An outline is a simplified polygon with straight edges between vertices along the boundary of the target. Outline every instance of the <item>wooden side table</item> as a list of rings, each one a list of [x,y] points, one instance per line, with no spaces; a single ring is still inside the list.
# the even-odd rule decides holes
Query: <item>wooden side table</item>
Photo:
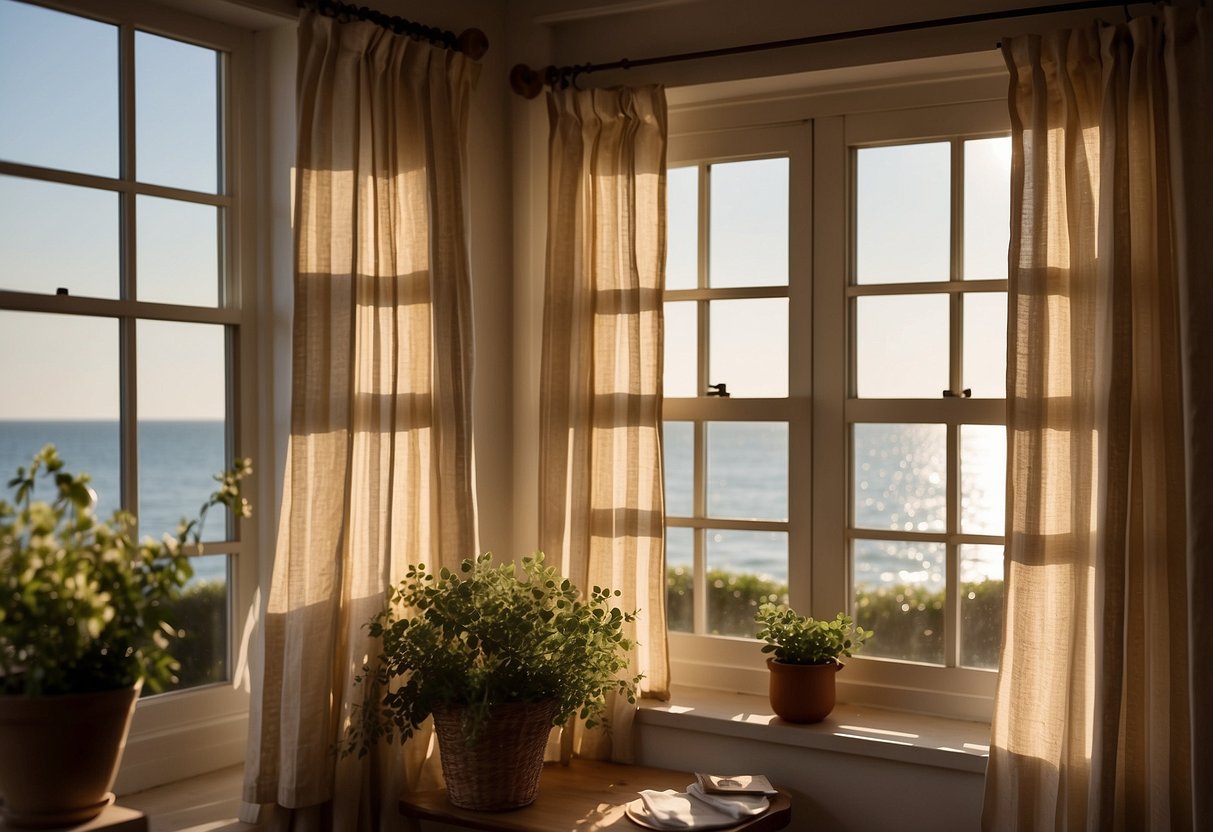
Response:
[[[455,807],[448,801],[445,789],[417,792],[400,801],[400,810],[406,816],[490,832],[638,832],[643,829],[625,816],[624,807],[638,797],[638,791],[648,789],[674,789],[682,792],[695,779],[692,774],[670,770],[575,759],[567,766],[553,763],[545,765],[536,801],[525,808],[499,813],[476,812]],[[790,798],[785,792],[771,798],[771,808],[762,815],[743,822],[723,832],[771,832],[787,827],[791,817]]]
[[[81,824],[55,829],[47,829],[42,832],[148,832],[148,821],[143,812],[111,804],[98,816],[90,821]],[[16,832],[17,827],[10,827],[0,820],[0,832],[11,829]]]

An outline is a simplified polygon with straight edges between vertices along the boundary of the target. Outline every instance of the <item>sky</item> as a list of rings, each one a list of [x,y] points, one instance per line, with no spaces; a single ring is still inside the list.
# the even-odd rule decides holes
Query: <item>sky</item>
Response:
[[[115,26],[9,0],[0,3],[0,159],[110,178],[119,176],[118,30]],[[62,286],[73,296],[119,298],[120,238],[119,196],[114,191],[0,176],[0,289],[53,292]],[[218,59],[215,51],[140,32],[135,37],[136,172],[138,181],[212,194],[218,193]],[[0,311],[0,357],[26,353],[39,359],[6,363],[8,390],[21,393],[0,398],[0,419],[117,419],[118,411],[119,334],[114,320]],[[135,205],[137,299],[147,301],[210,306],[218,304],[220,208],[140,194]],[[139,412],[141,419],[220,419],[225,413],[222,326],[145,321],[137,329]]]

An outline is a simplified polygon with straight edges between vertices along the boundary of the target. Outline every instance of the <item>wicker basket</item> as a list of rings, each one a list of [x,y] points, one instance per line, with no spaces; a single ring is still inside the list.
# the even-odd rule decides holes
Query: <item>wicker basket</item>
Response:
[[[434,711],[433,716],[440,747],[442,768],[450,801],[457,807],[480,811],[504,811],[529,805],[536,798],[546,744],[557,707],[554,700],[534,703],[510,703],[493,706],[475,743],[468,747],[462,726],[465,709],[461,706],[448,706]]]

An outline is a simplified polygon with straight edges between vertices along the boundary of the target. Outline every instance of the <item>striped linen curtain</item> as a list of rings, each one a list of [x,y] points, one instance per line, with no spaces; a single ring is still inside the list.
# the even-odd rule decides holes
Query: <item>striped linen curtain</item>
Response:
[[[1127,24],[1005,39],[1004,51],[1011,74],[1013,167],[1008,386],[1009,474],[1006,620],[983,824],[988,830],[1181,830],[1213,828],[1213,488],[1213,439],[1209,415],[1213,412],[1213,131],[1207,103],[1213,100],[1213,12],[1167,8]]]
[[[275,564],[264,617],[263,679],[254,689],[243,820],[257,818],[257,804],[277,804],[273,825],[298,829],[385,829],[399,826],[398,790],[423,775],[426,737],[410,742],[404,756],[395,745],[363,758],[339,758],[333,751],[365,690],[353,681],[372,648],[365,626],[409,563],[454,567],[477,551],[471,468],[471,306],[462,194],[467,105],[479,66],[462,56],[391,32],[369,22],[343,23],[305,11],[299,32],[295,295],[292,423]]]
[[[543,550],[584,591],[595,585],[622,590],[621,608],[641,610],[633,632],[632,672],[644,674],[642,694],[663,698],[668,695],[664,559],[664,511],[661,464],[662,292],[665,254],[666,105],[662,87],[562,90],[548,94],[550,137],[547,264],[541,383],[540,533]],[[562,753],[630,761],[633,708],[625,700],[612,706],[613,732],[565,731]]]

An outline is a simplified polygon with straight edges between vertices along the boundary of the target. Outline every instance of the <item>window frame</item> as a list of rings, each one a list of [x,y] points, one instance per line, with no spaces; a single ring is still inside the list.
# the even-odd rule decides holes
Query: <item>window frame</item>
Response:
[[[118,194],[120,249],[119,295],[117,299],[0,290],[0,311],[95,317],[116,320],[119,333],[119,417],[122,506],[138,506],[138,424],[136,418],[138,346],[135,333],[141,320],[223,325],[227,355],[226,457],[241,455],[258,459],[256,420],[258,342],[254,282],[255,264],[252,157],[253,137],[252,33],[156,4],[111,0],[101,3],[78,0],[19,0],[29,4],[114,25],[118,30],[119,135],[120,169],[116,179],[0,160],[0,175],[85,187]],[[214,683],[139,699],[116,788],[126,793],[241,761],[246,741],[249,698],[247,683],[240,684],[247,652],[242,636],[258,585],[257,523],[230,519],[225,540],[206,543],[206,554],[228,555],[228,678]],[[202,46],[219,52],[219,169],[223,174],[214,194],[136,182],[130,172],[135,169],[134,46],[136,30]],[[222,278],[217,305],[205,307],[135,300],[134,268],[137,197],[141,195],[218,207],[222,215],[218,244]]]
[[[894,421],[905,416],[882,401],[853,398],[853,298],[860,294],[898,293],[900,284],[852,285],[854,256],[853,155],[856,146],[1004,135],[1010,130],[1004,101],[957,96],[953,78],[942,80],[930,101],[908,108],[892,94],[861,90],[849,97],[840,93],[824,106],[808,97],[795,124],[775,127],[746,123],[733,102],[720,105],[720,130],[709,129],[712,109],[701,105],[685,113],[695,130],[680,134],[680,110],[672,108],[668,166],[728,160],[731,147],[766,156],[791,143],[771,138],[785,129],[798,143],[787,152],[800,154],[807,163],[792,166],[789,205],[789,353],[789,603],[798,610],[829,617],[839,610],[852,611],[850,539],[850,425],[857,420]],[[980,720],[989,720],[997,674],[991,670],[926,665],[859,656],[847,662],[847,672],[838,676],[839,696],[845,701]],[[675,684],[763,694],[767,688],[766,660],[753,639],[670,633],[671,677]],[[1000,399],[942,399],[913,403],[911,410],[925,421],[962,421],[966,424],[1005,424],[1005,401]],[[670,422],[701,411],[704,419],[721,418],[733,403],[710,399],[699,403],[667,399],[663,418]],[[970,281],[968,288],[1002,288],[1004,281]],[[811,509],[802,517],[794,501],[807,499]],[[952,332],[951,351],[962,349],[959,332]],[[956,488],[955,471],[949,471],[949,488]],[[810,328],[796,327],[796,320],[811,320]],[[781,101],[780,114],[796,107]]]

